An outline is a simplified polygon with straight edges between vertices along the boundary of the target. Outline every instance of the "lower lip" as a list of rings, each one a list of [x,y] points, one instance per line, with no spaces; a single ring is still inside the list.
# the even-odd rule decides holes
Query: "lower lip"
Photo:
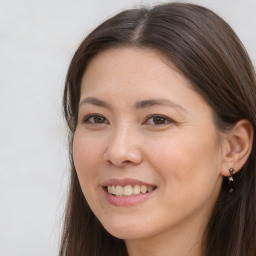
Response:
[[[115,206],[132,206],[141,203],[151,197],[153,193],[154,193],[156,189],[150,192],[143,194],[134,195],[130,196],[116,196],[109,193],[108,192],[106,188],[103,188],[105,195],[106,198],[109,203]]]

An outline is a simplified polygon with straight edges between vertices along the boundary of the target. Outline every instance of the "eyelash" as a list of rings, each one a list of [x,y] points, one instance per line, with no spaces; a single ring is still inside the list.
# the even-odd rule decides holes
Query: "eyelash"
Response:
[[[83,120],[83,123],[96,124],[107,124],[105,123],[109,124],[109,123],[105,117],[99,114],[89,114],[91,115],[87,115]],[[103,122],[98,122],[100,123],[95,122],[95,118],[101,118],[101,120],[105,121]],[[94,118],[94,122],[90,122],[91,117],[92,118]]]
[[[159,126],[166,125],[172,123],[173,123],[175,122],[171,119],[163,115],[158,115],[154,114],[156,115],[151,115],[147,117],[143,124],[147,124],[148,121],[151,119],[154,121],[152,122],[157,121],[153,119],[157,119],[157,118],[161,120],[162,121],[164,121],[164,123],[160,123],[156,124],[157,123],[148,124],[149,125],[154,125]]]
[[[162,126],[165,125],[172,123],[174,123],[175,122],[171,119],[163,115],[159,115],[155,114],[153,115],[147,116],[146,120],[143,123],[143,124],[148,125]],[[103,116],[99,114],[90,114],[83,119],[83,123],[88,123],[93,125],[102,124],[109,124],[108,120]],[[148,123],[150,119],[154,122],[158,121],[159,122],[163,121],[163,123]],[[95,122],[95,118],[98,118],[98,121],[104,121],[102,122]],[[89,120],[92,118],[94,118],[93,122]]]

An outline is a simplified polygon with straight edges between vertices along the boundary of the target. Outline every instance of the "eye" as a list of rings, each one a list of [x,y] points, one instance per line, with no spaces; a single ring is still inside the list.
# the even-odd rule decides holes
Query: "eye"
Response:
[[[162,125],[169,124],[174,122],[173,120],[165,116],[161,115],[152,115],[148,117],[144,123],[144,124],[151,125]]]
[[[109,124],[109,123],[105,117],[101,115],[97,114],[91,114],[87,116],[83,119],[83,123],[96,124]]]

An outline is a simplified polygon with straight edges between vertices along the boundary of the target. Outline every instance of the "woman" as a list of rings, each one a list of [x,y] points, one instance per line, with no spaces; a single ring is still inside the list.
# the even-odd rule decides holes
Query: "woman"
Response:
[[[128,255],[217,256],[255,256],[256,248],[256,182],[255,142],[256,114],[256,93],[255,72],[246,51],[232,29],[219,17],[208,9],[191,4],[171,3],[148,9],[144,8],[125,11],[106,21],[93,31],[82,43],[76,52],[69,67],[64,95],[64,112],[70,131],[70,156],[72,168],[70,190],[60,255]]]

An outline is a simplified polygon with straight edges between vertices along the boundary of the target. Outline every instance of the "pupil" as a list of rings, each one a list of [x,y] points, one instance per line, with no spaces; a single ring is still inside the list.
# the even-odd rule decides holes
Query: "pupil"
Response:
[[[161,124],[165,123],[165,119],[162,117],[154,117],[154,119],[153,119],[155,124]]]

